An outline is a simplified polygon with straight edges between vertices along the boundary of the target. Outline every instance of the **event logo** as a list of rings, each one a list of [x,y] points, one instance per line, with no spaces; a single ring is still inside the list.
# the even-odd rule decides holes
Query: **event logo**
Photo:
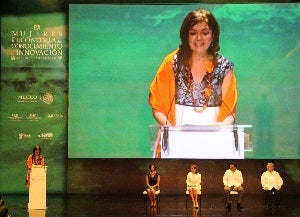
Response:
[[[54,100],[54,98],[52,94],[50,93],[46,93],[42,96],[34,95],[19,95],[17,99],[17,102],[22,103],[36,103],[40,101],[41,101],[46,104],[52,104]]]
[[[39,98],[38,96],[34,95],[20,95],[19,97],[18,95],[17,102],[31,103],[35,103],[38,102]]]
[[[53,101],[53,95],[50,93],[45,93],[42,98],[42,101],[46,104],[51,104]]]
[[[47,115],[47,119],[63,119],[64,118],[63,114],[57,113],[48,113]]]
[[[40,117],[39,116],[39,115],[35,113],[33,113],[29,114],[26,118],[27,120],[32,121],[38,121],[42,118]]]
[[[48,29],[43,31],[40,24],[35,24],[31,29],[25,30],[15,30],[11,31],[11,43],[10,45],[13,50],[13,55],[11,55],[11,60],[16,61],[14,60],[22,59],[31,60],[29,59],[48,60],[61,60],[63,55],[63,44],[62,42],[63,34],[62,30],[48,28]]]
[[[38,137],[42,139],[52,139],[53,137],[53,133],[47,132],[45,132],[38,135]]]
[[[12,113],[9,117],[8,115],[8,119],[11,121],[19,121],[23,118],[17,113]]]
[[[31,134],[19,133],[18,136],[19,140],[24,139],[30,139],[31,138]]]

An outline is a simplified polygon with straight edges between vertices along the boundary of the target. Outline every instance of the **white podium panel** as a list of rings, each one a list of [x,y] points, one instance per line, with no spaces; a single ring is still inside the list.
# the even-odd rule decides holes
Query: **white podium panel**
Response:
[[[162,149],[161,154],[161,158],[178,158],[213,159],[244,159],[244,151],[243,146],[238,146],[237,151],[234,144],[234,139],[233,132],[190,132],[184,131],[180,132],[170,131],[169,134],[169,149],[165,153]],[[244,141],[244,132],[238,132],[238,143],[243,145]]]
[[[161,158],[173,158],[196,159],[244,159],[245,144],[248,143],[247,139],[249,135],[244,133],[244,126],[235,126],[234,130],[235,129],[238,135],[234,137],[233,126],[206,126],[203,125],[199,126],[169,126],[168,135],[167,149],[163,151],[163,128],[161,131],[161,139],[160,143],[162,147],[161,150]],[[155,156],[155,152],[157,148],[155,146],[153,158]],[[237,140],[237,149],[235,144],[235,140]],[[250,126],[244,125],[248,128]]]
[[[29,197],[28,209],[46,209],[46,180],[47,166],[32,166],[30,177]]]
[[[45,217],[46,215],[46,210],[44,209],[30,209],[29,211],[28,209],[29,217]]]

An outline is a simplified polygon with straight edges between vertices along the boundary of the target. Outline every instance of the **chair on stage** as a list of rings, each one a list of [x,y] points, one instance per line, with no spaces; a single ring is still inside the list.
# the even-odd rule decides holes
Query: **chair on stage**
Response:
[[[201,195],[202,197],[201,185],[199,185],[197,189],[198,199],[199,205],[200,203],[200,209],[201,207],[202,202],[202,198]],[[188,199],[190,195],[190,194],[188,189],[186,189],[186,198],[185,196],[186,204],[186,210],[187,208]]]
[[[232,203],[232,199],[233,197],[237,197],[239,193],[237,192],[239,191],[230,191],[230,193],[229,193],[231,197],[230,200],[230,205]],[[226,204],[226,197],[225,199],[225,206]]]
[[[147,208],[148,198],[148,194],[146,190],[144,191],[143,192],[144,202],[144,206],[145,210]],[[157,204],[157,207],[159,207],[160,203],[160,190],[156,190],[158,191],[155,191]]]
[[[265,190],[264,195],[264,199],[265,211],[268,212],[272,211],[273,204],[275,207],[275,211],[280,211],[281,209],[281,192],[277,191],[278,192],[270,191],[270,192],[267,196],[266,192],[267,193]],[[270,197],[269,200],[270,200],[268,203],[268,197]]]
[[[230,195],[238,195],[238,191],[232,191],[231,190]]]

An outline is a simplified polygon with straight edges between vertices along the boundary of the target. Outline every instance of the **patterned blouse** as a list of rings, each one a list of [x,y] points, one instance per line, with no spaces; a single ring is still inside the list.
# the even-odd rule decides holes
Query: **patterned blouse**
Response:
[[[192,80],[193,90],[193,98],[190,91],[187,76],[187,72],[188,68],[186,67],[180,66],[178,59],[178,54],[174,54],[173,69],[175,73],[176,91],[176,104],[188,106],[193,106],[202,107],[205,103],[205,97],[204,93],[205,89],[208,84],[208,77],[207,72],[201,82],[202,83],[196,83]],[[224,77],[233,69],[233,63],[222,55],[218,54],[218,59],[217,64],[212,73],[211,83],[212,93],[208,100],[207,106],[212,107],[216,107],[221,105],[222,101],[222,85]],[[194,97],[194,105],[193,103],[193,99]]]

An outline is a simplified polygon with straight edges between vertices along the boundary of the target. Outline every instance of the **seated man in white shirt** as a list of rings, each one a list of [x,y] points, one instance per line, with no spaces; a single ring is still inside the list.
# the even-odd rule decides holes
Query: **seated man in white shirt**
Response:
[[[223,178],[224,189],[226,197],[226,208],[230,209],[231,207],[230,196],[230,192],[233,191],[237,191],[239,196],[238,198],[237,209],[241,210],[244,209],[241,204],[242,204],[244,189],[242,186],[243,182],[243,178],[242,173],[241,171],[237,169],[237,165],[235,162],[231,162],[230,165],[229,169],[225,171]]]
[[[267,171],[263,172],[262,176],[261,177],[261,184],[264,191],[265,196],[268,210],[271,210],[272,206],[272,193],[273,195],[274,193],[276,210],[279,210],[280,208],[280,191],[283,184],[283,181],[279,173],[274,170],[274,164],[272,163],[268,163],[266,167],[267,167]]]

